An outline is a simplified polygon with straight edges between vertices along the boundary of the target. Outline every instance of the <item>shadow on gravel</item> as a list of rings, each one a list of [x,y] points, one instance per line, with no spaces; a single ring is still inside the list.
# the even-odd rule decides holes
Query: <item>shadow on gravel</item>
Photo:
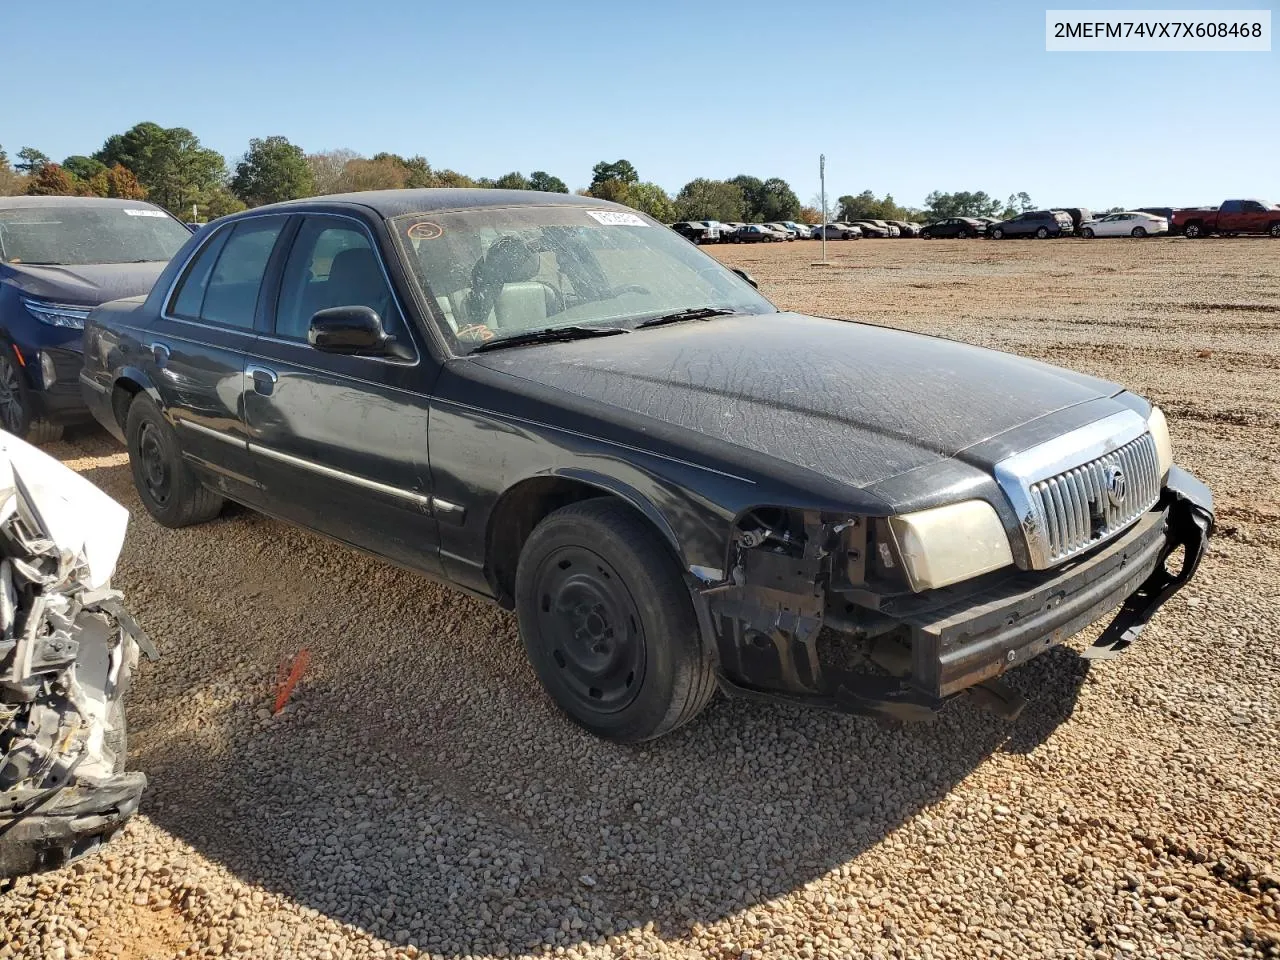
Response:
[[[662,740],[634,749],[597,741],[562,719],[543,696],[524,660],[512,616],[247,511],[187,532],[161,531],[130,502],[135,525],[122,567],[123,586],[164,656],[142,673],[131,706],[131,764],[152,779],[141,810],[156,823],[244,879],[380,937],[447,955],[522,952],[547,944],[570,946],[653,924],[670,938],[791,891],[848,864],[913,815],[938,801],[995,751],[1030,752],[1070,716],[1088,667],[1072,650],[1052,650],[1009,676],[1032,700],[1013,726],[960,702],[933,724],[888,728],[867,719],[717,699],[698,721]],[[281,653],[306,645],[312,662],[289,708],[278,718],[265,717]],[[119,497],[127,466],[88,472]],[[268,603],[218,585],[278,584]]]

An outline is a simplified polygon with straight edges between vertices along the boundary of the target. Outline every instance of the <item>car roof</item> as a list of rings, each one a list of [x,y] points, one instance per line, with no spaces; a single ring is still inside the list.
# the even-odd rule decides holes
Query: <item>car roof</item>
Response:
[[[276,209],[287,210],[295,207],[328,204],[360,205],[371,209],[385,219],[417,213],[474,208],[523,206],[587,206],[606,209],[632,210],[619,204],[574,194],[547,193],[537,191],[476,188],[423,188],[415,189],[369,191],[311,197],[254,208],[255,214]]]
[[[103,207],[107,208],[136,207],[141,206],[156,207],[147,201],[109,198],[69,196],[28,196],[0,197],[0,209],[18,209],[44,207],[82,208]]]

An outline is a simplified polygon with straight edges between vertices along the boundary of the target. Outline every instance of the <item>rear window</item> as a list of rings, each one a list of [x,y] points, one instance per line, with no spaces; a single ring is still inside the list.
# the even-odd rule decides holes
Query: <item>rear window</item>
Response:
[[[187,228],[161,209],[148,204],[134,204],[33,206],[0,210],[0,260],[16,263],[62,265],[73,265],[168,261],[192,235]]]

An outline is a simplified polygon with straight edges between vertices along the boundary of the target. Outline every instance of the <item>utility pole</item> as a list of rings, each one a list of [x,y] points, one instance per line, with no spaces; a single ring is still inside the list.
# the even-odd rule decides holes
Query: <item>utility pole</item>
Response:
[[[822,212],[823,221],[822,238],[822,259],[825,263],[827,259],[826,245],[827,239],[827,208],[825,196],[825,155],[820,153],[820,177]]]
[[[822,219],[822,259],[810,265],[817,266],[830,266],[826,254],[827,232],[827,208],[825,192],[825,154],[820,154],[820,172]]]

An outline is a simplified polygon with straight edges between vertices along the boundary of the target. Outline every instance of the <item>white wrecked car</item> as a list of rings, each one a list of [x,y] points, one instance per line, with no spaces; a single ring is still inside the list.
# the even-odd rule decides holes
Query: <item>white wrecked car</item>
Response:
[[[125,537],[129,513],[98,488],[44,452],[0,430],[0,879],[57,868],[91,851],[113,835],[136,809],[147,778],[142,773],[124,773],[127,734],[122,701],[140,650],[154,658],[154,648],[120,604],[121,596],[109,583]]]

